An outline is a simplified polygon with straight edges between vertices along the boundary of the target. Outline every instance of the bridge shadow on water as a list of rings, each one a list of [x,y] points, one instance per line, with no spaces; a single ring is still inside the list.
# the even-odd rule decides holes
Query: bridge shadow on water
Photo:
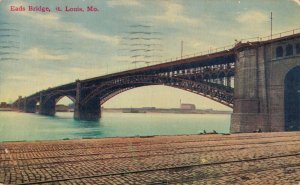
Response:
[[[79,136],[81,138],[95,138],[99,137],[104,136],[104,132],[102,126],[100,125],[100,121],[97,122],[81,121],[74,120],[73,122],[73,126],[77,128],[82,131],[78,131],[73,133],[75,136]]]
[[[65,121],[70,123],[72,127],[76,130],[73,134],[75,137],[76,138],[81,138],[85,139],[90,138],[95,138],[100,137],[104,135],[104,133],[103,129],[101,125],[101,121],[88,121],[76,120],[73,118],[73,114],[67,114],[59,113],[54,116],[53,115],[53,119]]]

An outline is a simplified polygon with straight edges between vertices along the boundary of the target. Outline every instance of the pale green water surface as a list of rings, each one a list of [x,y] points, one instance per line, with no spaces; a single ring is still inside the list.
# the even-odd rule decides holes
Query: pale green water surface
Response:
[[[168,135],[189,134],[197,134],[205,130],[208,132],[215,130],[220,133],[228,133],[230,124],[230,115],[192,114],[181,114],[133,113],[103,113],[100,122],[75,121],[73,118],[73,113],[57,113],[55,117],[49,117],[36,114],[13,112],[0,112],[0,141],[9,141],[52,140],[58,140],[67,138],[71,139],[78,138],[94,138],[109,137],[132,136]]]

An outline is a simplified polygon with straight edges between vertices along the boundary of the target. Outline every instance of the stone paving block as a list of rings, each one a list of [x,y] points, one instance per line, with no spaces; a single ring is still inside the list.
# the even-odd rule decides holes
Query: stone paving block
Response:
[[[300,132],[277,133],[270,133],[219,135],[162,136],[147,138],[111,138],[82,140],[27,142],[16,142],[0,143],[0,148],[6,148],[9,153],[0,150],[0,183],[11,184],[26,184],[30,183],[47,184],[160,184],[298,184],[300,180],[296,174],[300,174]]]

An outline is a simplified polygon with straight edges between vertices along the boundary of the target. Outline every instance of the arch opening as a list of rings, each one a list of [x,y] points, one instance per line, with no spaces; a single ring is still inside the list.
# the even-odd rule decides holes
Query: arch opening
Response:
[[[286,46],[286,56],[290,56],[293,55],[293,45],[289,44]]]
[[[300,66],[294,68],[288,72],[285,78],[284,98],[284,102],[285,122],[285,130],[288,131],[300,131]]]
[[[40,102],[38,100],[35,105],[36,109],[35,107],[35,113],[38,113],[40,110]]]
[[[57,98],[55,102],[55,112],[70,112],[74,111],[74,107],[75,99],[73,97],[67,96],[62,96],[58,98]]]
[[[276,58],[281,57],[283,57],[283,47],[282,46],[278,46],[276,49]]]
[[[82,105],[86,105],[90,102],[93,97],[99,97],[100,101],[106,98],[105,94],[111,94],[117,91],[125,88],[134,87],[146,86],[151,85],[161,85],[173,87],[195,93],[209,98],[220,103],[225,105],[229,107],[233,107],[233,89],[228,87],[216,84],[210,83],[196,82],[188,80],[181,78],[171,78],[164,76],[157,78],[157,76],[145,76],[139,75],[141,76],[132,76],[120,79],[120,80],[102,84],[102,85],[98,87],[87,95],[81,102]]]
[[[151,107],[162,108],[171,108],[169,109],[175,108],[175,109],[180,107],[180,102],[182,99],[182,103],[188,103],[195,104],[197,108],[203,109],[207,109],[224,110],[231,111],[231,108],[215,100],[205,96],[178,88],[166,85],[148,85],[146,86],[141,86],[133,87],[116,92],[113,96],[109,97],[106,101],[103,102],[102,106],[106,108],[147,108]]]
[[[300,43],[297,43],[296,46],[296,54],[300,54]]]

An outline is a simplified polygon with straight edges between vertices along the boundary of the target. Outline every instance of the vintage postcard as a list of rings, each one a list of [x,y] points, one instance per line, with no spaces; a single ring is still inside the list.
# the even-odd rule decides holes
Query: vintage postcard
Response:
[[[300,142],[300,0],[91,0],[0,0],[0,184],[195,184],[300,184]]]

